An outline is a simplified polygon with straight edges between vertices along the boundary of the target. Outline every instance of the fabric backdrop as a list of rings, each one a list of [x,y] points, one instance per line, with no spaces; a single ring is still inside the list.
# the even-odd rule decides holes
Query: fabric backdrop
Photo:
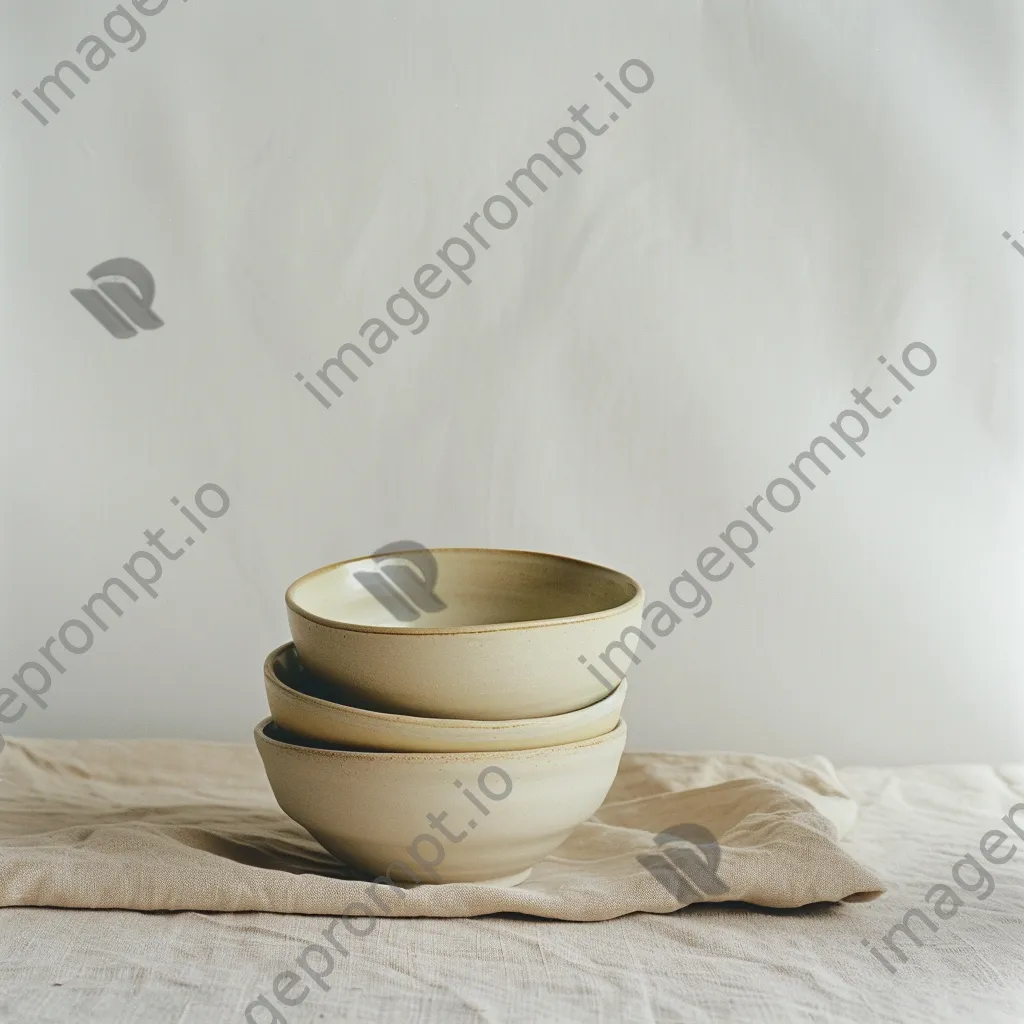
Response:
[[[1024,223],[1021,165],[1022,7],[1005,2],[599,2],[279,3],[266,0],[9,0],[1,6],[0,292],[3,561],[1,683],[17,673],[36,697],[0,694],[0,733],[62,737],[174,736],[244,741],[264,711],[261,658],[286,636],[283,589],[306,570],[399,540],[551,550],[610,564],[640,579],[654,601],[685,571],[706,590],[678,583],[680,624],[640,655],[626,709],[633,749],[743,749],[865,763],[1021,759],[1021,377]],[[742,551],[717,583],[698,574],[698,556],[725,532]],[[81,608],[113,577],[115,606]],[[823,466],[795,459],[818,435]],[[329,362],[345,344],[348,375]]]

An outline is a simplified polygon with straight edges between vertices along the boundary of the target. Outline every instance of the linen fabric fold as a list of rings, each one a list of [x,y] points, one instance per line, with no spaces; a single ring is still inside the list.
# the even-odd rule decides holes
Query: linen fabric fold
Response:
[[[650,753],[625,755],[610,793],[595,816],[581,825],[517,887],[463,883],[398,886],[377,882],[335,860],[277,807],[254,746],[167,740],[100,741],[12,740],[0,756],[0,905],[130,909],[144,911],[274,912],[292,914],[450,918],[508,912],[566,921],[601,921],[637,912],[670,913],[689,903],[739,901],[777,909],[874,899],[884,891],[880,879],[845,850],[840,839],[853,826],[857,807],[827,760],[817,757],[794,760],[759,755]]]

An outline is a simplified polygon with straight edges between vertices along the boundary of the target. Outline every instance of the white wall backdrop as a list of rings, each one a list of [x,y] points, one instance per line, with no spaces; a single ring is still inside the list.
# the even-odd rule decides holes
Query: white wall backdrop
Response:
[[[638,577],[654,600],[745,510],[818,434],[829,434],[845,453],[788,514],[768,507],[751,560],[708,588],[712,608],[682,621],[632,673],[627,711],[632,749],[754,749],[786,755],[820,751],[841,762],[994,761],[1024,756],[1021,632],[1024,252],[1022,136],[1022,7],[1006,2],[601,2],[278,3],[267,0],[9,0],[0,8],[2,257],[3,577],[2,686],[30,660],[48,669],[50,687],[0,731],[7,735],[244,738],[264,712],[261,659],[287,635],[282,592],[303,571],[399,540],[551,550],[607,563]],[[485,203],[537,151],[558,167],[505,231],[479,220],[474,266],[438,299],[420,299],[430,324],[374,354],[358,333],[415,274]],[[99,263],[123,256],[152,272],[160,327],[117,339],[70,295]],[[162,527],[161,578],[71,654],[57,635],[85,601]],[[359,374],[327,408],[302,387],[345,342],[360,343],[373,365],[349,361]],[[880,410],[858,456],[829,426],[866,386]],[[909,347],[915,365],[937,364],[910,392],[885,370]],[[576,173],[547,143],[565,126],[587,143]],[[209,482],[230,496],[224,515],[204,520],[193,496]],[[628,93],[618,71],[630,59],[650,67],[652,86]],[[184,518],[172,497],[193,509],[206,533]],[[13,719],[19,705],[0,694],[0,712]],[[594,130],[570,119],[582,105]]]

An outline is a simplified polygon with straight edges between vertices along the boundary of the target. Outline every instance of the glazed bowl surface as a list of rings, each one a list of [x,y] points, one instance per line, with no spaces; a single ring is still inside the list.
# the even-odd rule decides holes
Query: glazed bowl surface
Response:
[[[625,681],[600,701],[582,709],[560,715],[501,721],[416,717],[375,710],[350,693],[343,702],[340,687],[322,682],[301,665],[293,642],[273,650],[264,663],[264,680],[270,713],[277,725],[290,734],[339,746],[398,752],[447,752],[526,749],[563,744],[600,736],[616,728],[628,687]]]
[[[530,552],[464,548],[423,550],[350,560],[316,570],[293,583],[285,593],[289,625],[302,664],[326,683],[338,685],[340,700],[356,698],[372,708],[419,716],[493,721],[558,715],[585,708],[610,694],[634,661],[643,607],[643,590],[637,582],[616,570],[562,556]]]
[[[272,789],[281,809],[337,858],[373,876],[399,883],[486,882],[492,884],[516,884],[598,809],[613,783],[627,735],[623,720],[608,734],[579,742],[529,750],[452,753],[397,753],[338,749],[289,736],[268,717],[257,725],[254,735]]]

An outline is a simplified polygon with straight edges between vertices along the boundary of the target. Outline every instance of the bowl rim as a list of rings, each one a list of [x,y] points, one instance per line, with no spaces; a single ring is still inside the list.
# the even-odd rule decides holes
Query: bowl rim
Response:
[[[597,737],[565,743],[526,749],[447,752],[414,752],[362,750],[324,746],[311,746],[302,742],[286,742],[266,735],[265,730],[268,725],[276,724],[271,716],[267,716],[255,726],[253,733],[255,744],[259,747],[263,744],[292,752],[301,751],[309,755],[350,758],[367,760],[408,761],[427,763],[475,762],[501,757],[507,759],[532,759],[547,753],[573,750],[610,743],[614,740],[625,740],[626,722],[620,718],[614,729]],[[305,737],[295,737],[297,741]]]
[[[430,552],[455,552],[534,556],[569,563],[618,577],[633,589],[633,595],[626,601],[611,608],[589,613],[540,619],[466,626],[419,627],[376,626],[323,617],[298,605],[293,594],[299,586],[315,577],[352,563],[371,559],[373,555],[363,555],[322,566],[307,573],[292,582],[285,591],[285,604],[290,611],[308,621],[334,629],[357,632],[412,636],[443,635],[463,635],[539,628],[585,622],[595,622],[618,615],[644,602],[644,591],[639,582],[626,574],[601,564],[554,553],[520,549],[469,547],[436,547],[425,549]],[[403,552],[389,552],[389,556],[400,556]]]
[[[496,731],[545,723],[571,725],[573,716],[585,718],[607,713],[607,709],[598,711],[601,706],[615,698],[624,701],[627,692],[627,681],[624,677],[610,693],[583,707],[559,714],[527,718],[492,720],[479,720],[421,716],[356,707],[343,702],[317,697],[297,689],[278,676],[274,668],[275,663],[279,656],[289,648],[295,648],[295,641],[289,641],[269,652],[264,663],[264,678],[267,683],[284,691],[292,698],[326,710],[342,709],[344,713],[376,722],[411,726],[415,728],[479,730]]]

